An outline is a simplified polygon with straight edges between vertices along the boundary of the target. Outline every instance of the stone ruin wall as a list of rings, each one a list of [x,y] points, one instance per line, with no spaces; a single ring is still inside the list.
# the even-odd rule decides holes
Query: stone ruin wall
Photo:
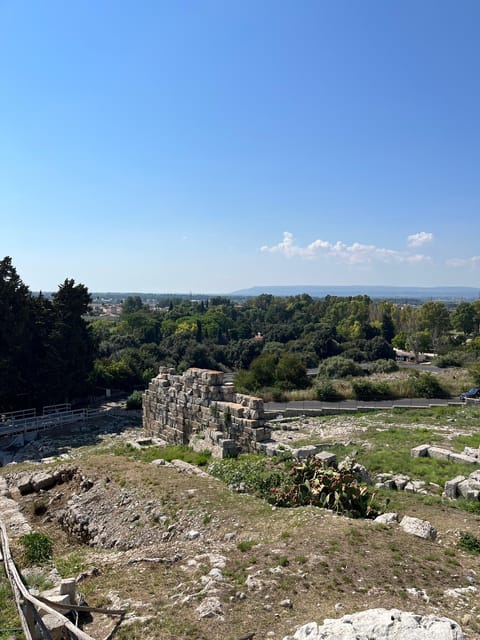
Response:
[[[253,452],[258,450],[260,443],[270,438],[270,429],[265,423],[263,399],[234,392],[232,384],[224,384],[224,372],[194,368],[189,369],[179,376],[174,369],[162,367],[156,377],[152,379],[143,397],[143,426],[146,433],[150,436],[160,437],[170,444],[188,444],[197,450],[208,449],[218,458],[243,452]]]

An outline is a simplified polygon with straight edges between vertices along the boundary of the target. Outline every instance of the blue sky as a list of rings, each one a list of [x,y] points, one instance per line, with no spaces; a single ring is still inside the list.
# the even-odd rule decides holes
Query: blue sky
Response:
[[[297,284],[452,285],[478,286],[480,267],[480,38],[480,3],[476,0],[330,0],[170,0],[82,0],[0,0],[0,256],[10,255],[22,279],[34,290],[52,290],[68,276],[87,285],[91,291],[226,292],[255,285]]]

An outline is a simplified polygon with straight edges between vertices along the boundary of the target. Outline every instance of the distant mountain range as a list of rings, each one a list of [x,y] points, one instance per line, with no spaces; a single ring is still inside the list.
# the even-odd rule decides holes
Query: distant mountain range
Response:
[[[470,300],[477,299],[480,295],[480,289],[469,287],[450,286],[432,287],[388,286],[356,285],[347,285],[343,286],[335,285],[323,285],[319,286],[305,285],[292,286],[257,286],[232,292],[230,296],[240,296],[251,297],[266,294],[282,297],[304,294],[304,293],[316,298],[322,298],[327,295],[338,296],[350,296],[367,295],[372,298],[379,299],[416,299],[427,300],[431,299],[440,300]]]

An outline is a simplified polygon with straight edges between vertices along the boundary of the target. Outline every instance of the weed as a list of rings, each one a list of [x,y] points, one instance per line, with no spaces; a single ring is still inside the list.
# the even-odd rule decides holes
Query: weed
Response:
[[[34,532],[25,534],[19,539],[24,549],[23,554],[26,562],[31,565],[44,563],[52,558],[52,554],[53,544],[50,538],[44,534]]]
[[[278,560],[278,565],[282,567],[285,567],[289,565],[290,563],[289,559],[287,557],[283,556],[280,556]]]
[[[241,551],[242,553],[246,552],[250,550],[257,544],[259,544],[254,540],[242,540],[244,541],[240,541],[237,545],[237,549]]]
[[[113,450],[114,455],[120,456],[124,456],[149,463],[156,459],[162,458],[169,462],[175,459],[179,459],[199,466],[206,466],[211,459],[211,452],[206,450],[198,452],[185,445],[174,445],[163,447],[155,446],[143,447],[137,450],[128,443],[124,445],[115,447]]]
[[[12,594],[10,585],[2,569],[0,571],[0,628],[5,629],[20,628],[20,625],[17,612]],[[5,636],[0,630],[0,638],[6,638],[11,636],[12,634],[5,632]]]
[[[41,571],[37,571],[33,573],[29,573],[25,578],[26,586],[32,587],[36,589],[41,592],[50,589],[54,586],[54,582],[50,579]]]
[[[351,527],[349,531],[349,535],[351,539],[352,543],[359,542],[363,540],[364,539],[364,535],[361,531],[354,527]]]
[[[462,549],[474,554],[480,554],[480,538],[468,532],[461,532],[460,537],[458,542],[458,546]]]
[[[55,558],[55,565],[58,571],[62,577],[70,577],[74,576],[78,574],[85,569],[86,565],[83,555],[77,552],[60,558]]]

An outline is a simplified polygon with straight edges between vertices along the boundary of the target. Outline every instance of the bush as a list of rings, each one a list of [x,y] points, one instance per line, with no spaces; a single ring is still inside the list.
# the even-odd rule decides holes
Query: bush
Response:
[[[383,400],[390,399],[394,397],[393,391],[387,383],[383,382],[373,382],[366,380],[360,380],[352,382],[352,387],[355,397],[360,400]]]
[[[318,378],[344,378],[350,376],[363,376],[363,370],[354,360],[346,358],[342,356],[334,356],[321,362],[319,366]]]
[[[480,554],[480,538],[468,532],[461,532],[460,537],[458,542],[458,546],[464,550],[468,551],[475,554]]]
[[[49,560],[52,556],[53,544],[50,538],[44,534],[32,532],[24,535],[19,539],[24,549],[23,553],[25,560],[29,565],[42,564]]]
[[[395,360],[389,359],[380,359],[375,361],[370,365],[369,369],[370,373],[389,373],[394,372],[399,370],[399,367]]]
[[[131,395],[127,398],[126,405],[126,410],[137,410],[142,409],[142,397],[143,395],[141,391],[138,390],[131,393]]]
[[[459,355],[461,354],[451,353],[446,354],[442,355],[435,359],[432,364],[440,368],[459,367],[463,367],[463,358]]]
[[[439,398],[448,397],[448,394],[439,381],[432,373],[421,373],[423,374],[414,373],[411,377],[408,383],[409,389],[409,395],[412,397]]]
[[[246,491],[252,493],[262,498],[270,500],[272,493],[272,488],[276,487],[283,483],[287,476],[285,469],[275,464],[276,461],[263,456],[253,455],[242,455],[235,459],[225,459],[216,461],[210,464],[208,468],[208,472],[234,488],[242,487]]]
[[[327,379],[319,382],[315,391],[316,395],[316,399],[320,401],[331,402],[337,401],[342,399],[342,395],[337,391],[334,385],[331,381]]]

